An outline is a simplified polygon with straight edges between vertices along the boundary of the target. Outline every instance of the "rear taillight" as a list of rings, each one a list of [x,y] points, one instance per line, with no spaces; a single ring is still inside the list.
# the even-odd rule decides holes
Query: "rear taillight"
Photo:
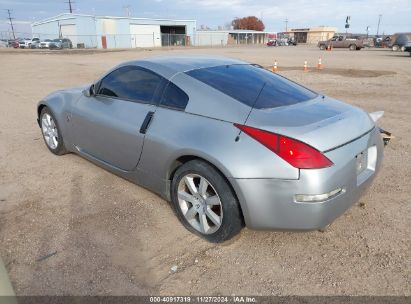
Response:
[[[332,166],[333,164],[329,159],[316,149],[300,141],[281,135],[244,125],[234,124],[239,129],[268,148],[296,168],[305,169],[318,169]]]

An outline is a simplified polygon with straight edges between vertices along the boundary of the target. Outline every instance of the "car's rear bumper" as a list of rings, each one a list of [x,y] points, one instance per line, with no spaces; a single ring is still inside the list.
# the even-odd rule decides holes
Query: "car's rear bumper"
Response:
[[[247,227],[254,229],[297,230],[312,230],[325,227],[352,206],[371,183],[380,167],[383,156],[383,143],[377,127],[370,133],[351,143],[325,154],[335,163],[332,167],[318,170],[300,170],[300,178],[296,180],[270,179],[230,179],[241,205]],[[376,147],[371,149],[376,153],[375,161],[361,174],[357,176],[356,165],[356,156],[370,147]],[[295,195],[299,194],[312,195],[328,193],[339,188],[344,189],[341,193],[325,201],[312,203],[306,203],[296,202]]]

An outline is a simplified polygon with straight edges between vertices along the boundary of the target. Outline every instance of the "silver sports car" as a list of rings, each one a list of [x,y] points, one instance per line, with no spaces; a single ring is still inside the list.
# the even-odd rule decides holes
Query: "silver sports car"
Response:
[[[376,123],[381,113],[369,114],[358,108],[322,95],[266,70],[260,66],[222,57],[158,57],[124,63],[114,68],[91,85],[54,92],[38,103],[38,120],[46,145],[51,152],[58,155],[73,152],[118,175],[157,193],[172,204],[179,219],[187,229],[212,242],[225,241],[238,233],[244,225],[254,229],[311,230],[325,227],[352,205],[372,181],[379,169],[383,158],[383,141]]]

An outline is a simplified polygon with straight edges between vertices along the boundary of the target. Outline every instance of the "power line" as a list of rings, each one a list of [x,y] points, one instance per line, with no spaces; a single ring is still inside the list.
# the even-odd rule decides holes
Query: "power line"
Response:
[[[11,27],[13,35],[13,39],[15,40],[16,39],[15,35],[14,28],[12,20],[16,18],[12,18],[11,15],[11,11],[10,9],[6,9],[8,13],[8,17]]]

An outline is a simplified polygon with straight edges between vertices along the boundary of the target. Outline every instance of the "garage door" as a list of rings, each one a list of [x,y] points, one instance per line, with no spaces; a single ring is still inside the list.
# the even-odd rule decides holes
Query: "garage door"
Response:
[[[77,38],[76,25],[74,24],[69,24],[67,25],[60,25],[60,31],[62,38],[67,38],[71,40],[74,48],[75,47],[77,46]]]
[[[144,25],[130,24],[131,44],[132,47],[160,47],[161,43],[160,26],[158,25]]]

